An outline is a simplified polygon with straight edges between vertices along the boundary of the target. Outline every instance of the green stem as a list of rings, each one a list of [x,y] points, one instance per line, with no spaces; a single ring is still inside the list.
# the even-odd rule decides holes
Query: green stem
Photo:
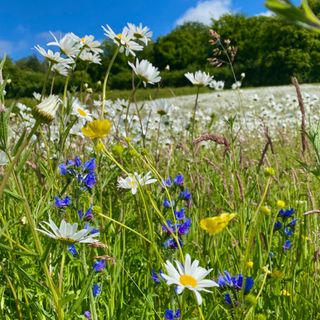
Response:
[[[10,176],[22,153],[25,149],[29,143],[31,138],[38,128],[41,122],[37,121],[36,122],[31,130],[29,134],[25,140],[18,149],[14,158],[10,163],[7,168],[6,172],[2,180],[0,187],[0,198],[1,200],[4,192],[4,189],[6,186]]]
[[[106,97],[106,91],[107,83],[112,66],[113,65],[116,58],[119,52],[120,46],[115,50],[115,51],[108,66],[108,67],[104,80],[103,84],[102,97],[101,115],[101,119],[105,118],[104,117],[104,112]]]
[[[198,85],[197,90],[196,96],[195,103],[193,111],[192,123],[191,126],[192,124],[191,133],[191,144],[192,146],[194,136],[195,126],[195,121],[196,113],[198,105],[198,101],[200,88]]]
[[[32,211],[30,207],[26,196],[24,190],[22,183],[19,177],[13,174],[20,194],[24,200],[24,204],[26,217],[31,230],[37,251],[39,256],[42,256],[43,252],[43,249],[41,244],[33,217]],[[44,273],[51,292],[56,311],[58,320],[64,320],[64,313],[62,307],[60,303],[60,299],[56,289],[54,285],[48,268],[44,259],[41,262]]]
[[[263,194],[259,203],[256,210],[253,215],[253,220],[251,224],[251,228],[249,232],[248,240],[244,259],[243,263],[243,267],[242,270],[244,270],[246,262],[248,261],[249,256],[252,251],[252,247],[255,234],[258,233],[257,227],[258,227],[259,216],[259,212],[261,207],[264,202],[270,186],[272,177],[269,177],[266,184]]]
[[[49,76],[50,73],[53,65],[50,61],[49,64],[49,66],[47,71],[44,83],[41,95],[40,101],[41,103],[43,96],[44,98],[46,87],[46,86]]]

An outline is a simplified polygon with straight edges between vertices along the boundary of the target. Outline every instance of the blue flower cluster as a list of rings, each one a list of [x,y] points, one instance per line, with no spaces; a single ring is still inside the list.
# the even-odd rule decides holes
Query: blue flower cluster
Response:
[[[232,295],[235,299],[235,301],[233,301],[229,292],[225,293],[224,294],[224,300],[227,305],[231,306],[235,306],[239,303],[238,302],[236,298],[237,294],[240,290],[244,290],[245,295],[249,293],[252,288],[254,284],[254,280],[249,276],[246,277],[245,281],[243,281],[243,275],[241,274],[236,275],[238,276],[231,276],[229,272],[224,270],[224,274],[219,274],[218,279],[218,284],[220,289],[224,291],[227,290],[232,290],[233,295]]]
[[[180,236],[186,235],[189,231],[191,226],[191,218],[187,218],[185,214],[187,208],[191,207],[192,203],[191,194],[188,189],[184,185],[184,175],[177,175],[174,179],[168,178],[162,181],[162,185],[164,189],[166,188],[176,193],[176,198],[171,201],[165,197],[163,203],[164,210],[168,212],[170,211],[174,213],[175,217],[175,221],[170,220],[166,220],[166,224],[162,225],[162,229],[166,234],[169,238],[163,242],[163,246],[166,248],[177,249],[178,245],[177,241],[181,247],[183,243]],[[176,234],[179,240],[174,239],[171,234]]]
[[[293,217],[295,213],[294,209],[290,208],[286,208],[288,209],[281,209],[278,214],[278,218],[281,220],[276,221],[274,225],[274,230],[277,231],[281,232],[281,233],[285,239],[286,238],[283,245],[283,249],[285,250],[289,250],[290,249],[292,244],[290,240],[288,239],[287,238],[292,236],[294,233],[297,221],[297,219]]]
[[[167,309],[166,310],[164,314],[164,318],[167,320],[170,320],[179,319],[181,314],[180,309],[177,309],[175,313],[173,310]]]
[[[85,190],[91,190],[96,183],[95,168],[96,168],[95,157],[83,163],[78,155],[74,160],[67,160],[67,162],[59,165],[60,174],[66,177],[70,180],[76,180],[80,187]]]

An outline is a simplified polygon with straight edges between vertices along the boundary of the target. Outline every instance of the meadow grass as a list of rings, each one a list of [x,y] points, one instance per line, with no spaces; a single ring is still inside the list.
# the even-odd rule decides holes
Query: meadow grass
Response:
[[[228,319],[320,319],[318,303],[319,297],[319,200],[320,144],[318,127],[308,127],[308,148],[302,153],[299,117],[290,122],[291,128],[276,127],[272,114],[267,114],[271,123],[265,123],[264,132],[255,127],[254,114],[248,114],[241,90],[232,91],[235,97],[226,99],[234,112],[227,117],[219,109],[201,108],[203,101],[196,93],[204,88],[192,88],[194,102],[190,105],[181,97],[182,104],[177,106],[168,101],[157,101],[154,108],[139,104],[134,88],[126,102],[106,102],[111,96],[105,84],[101,93],[102,100],[95,101],[96,94],[68,93],[68,79],[62,97],[41,95],[39,101],[34,100],[27,106],[5,101],[5,79],[1,83],[0,142],[1,154],[0,265],[2,285],[0,289],[0,319],[7,319]],[[183,292],[177,290],[168,279],[175,259],[177,284]],[[265,109],[276,106],[283,116],[283,107],[274,101],[258,103]],[[315,110],[318,100],[310,97],[306,111]],[[203,303],[194,292],[206,287],[210,292],[201,291]],[[157,91],[144,90],[143,100],[149,100],[148,95]],[[290,108],[298,108],[296,101],[289,99]],[[188,254],[195,263],[188,267]],[[250,118],[250,126],[242,121]],[[172,94],[170,89],[160,94]],[[207,281],[199,281],[206,275]]]

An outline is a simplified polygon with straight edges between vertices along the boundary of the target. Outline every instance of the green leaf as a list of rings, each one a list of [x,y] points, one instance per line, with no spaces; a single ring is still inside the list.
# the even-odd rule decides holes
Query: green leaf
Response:
[[[307,0],[302,0],[301,7],[298,7],[292,4],[291,1],[285,0],[268,0],[265,2],[265,6],[272,11],[281,16],[292,22],[296,23],[304,27],[320,33],[320,21],[313,12],[310,7]]]

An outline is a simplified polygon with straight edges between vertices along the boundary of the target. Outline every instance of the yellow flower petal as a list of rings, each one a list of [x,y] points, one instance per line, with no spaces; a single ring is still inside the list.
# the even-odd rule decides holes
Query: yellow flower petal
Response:
[[[93,140],[94,139],[98,139],[107,136],[110,131],[111,127],[111,123],[109,120],[105,119],[103,120],[94,120],[86,124],[86,126],[82,129],[82,133],[87,137]]]
[[[232,214],[226,213],[224,213],[218,216],[202,219],[200,222],[200,227],[208,232],[213,235],[219,233],[225,229],[228,225],[228,224],[236,215],[236,213],[230,213]]]

